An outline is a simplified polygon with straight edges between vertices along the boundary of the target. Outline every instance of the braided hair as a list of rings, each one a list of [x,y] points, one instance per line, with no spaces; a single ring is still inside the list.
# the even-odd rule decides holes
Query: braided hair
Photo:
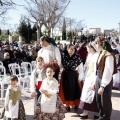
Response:
[[[111,53],[113,53],[113,50],[110,44],[106,39],[103,43],[102,41],[102,46],[104,50],[106,50]]]

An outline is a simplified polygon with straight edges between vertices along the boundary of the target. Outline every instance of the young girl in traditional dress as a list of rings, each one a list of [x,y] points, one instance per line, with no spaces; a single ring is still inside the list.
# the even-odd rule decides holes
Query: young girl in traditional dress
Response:
[[[37,57],[36,60],[36,67],[33,71],[31,77],[30,85],[31,87],[31,91],[32,93],[36,93],[37,94],[35,98],[34,107],[35,110],[36,108],[35,107],[38,99],[40,95],[41,94],[39,90],[41,86],[42,82],[42,80],[46,78],[46,76],[44,66],[44,61],[42,57]]]
[[[40,100],[39,98],[38,103],[36,111],[36,117],[35,115],[36,120],[62,120],[65,116],[65,110],[66,112],[65,108],[57,94],[59,87],[58,81],[53,77],[54,73],[55,73],[53,67],[49,66],[48,66],[46,70],[46,72],[47,78],[43,80],[40,90],[41,94]]]
[[[13,75],[12,77],[11,75],[10,81],[10,85],[7,89],[6,95],[5,98],[5,120],[19,120],[17,119],[22,120],[26,120],[26,118],[24,106],[21,99],[21,95],[24,95],[28,97],[35,97],[35,94],[28,93],[21,87],[23,86],[18,85],[18,80],[17,76]]]

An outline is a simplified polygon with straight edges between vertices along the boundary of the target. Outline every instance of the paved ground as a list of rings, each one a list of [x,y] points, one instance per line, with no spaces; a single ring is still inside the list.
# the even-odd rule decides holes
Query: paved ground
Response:
[[[113,90],[112,93],[112,99],[113,109],[112,113],[111,120],[120,120],[120,116],[119,118],[120,114],[120,89],[119,91],[117,90]],[[23,97],[23,100],[26,112],[27,118],[27,120],[33,120],[33,99],[31,99],[31,100],[25,97]],[[71,109],[71,112],[65,114],[65,116],[66,116],[64,120],[80,120],[80,118],[71,117],[71,115],[73,115],[77,113],[81,113],[83,111],[79,109],[77,110]],[[0,101],[0,112],[3,108],[3,101]],[[90,113],[89,117],[90,118],[86,120],[92,120],[92,116]]]

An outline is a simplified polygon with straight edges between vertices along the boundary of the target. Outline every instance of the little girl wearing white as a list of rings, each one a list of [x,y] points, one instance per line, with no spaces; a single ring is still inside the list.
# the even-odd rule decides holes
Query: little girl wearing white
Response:
[[[41,86],[40,90],[41,94],[41,96],[38,102],[36,112],[36,120],[46,120],[44,119],[53,120],[62,120],[65,116],[65,112],[66,112],[65,108],[60,99],[58,95],[57,95],[59,88],[59,86],[58,81],[52,76],[55,74],[54,69],[52,66],[48,66],[46,70],[46,72],[47,78],[44,79]]]
[[[14,75],[10,77],[10,84],[8,88],[7,89],[6,95],[5,98],[5,113],[4,117],[5,115],[5,120],[19,120],[17,119],[22,120],[26,120],[26,118],[24,106],[21,99],[21,95],[24,95],[28,97],[35,97],[36,94],[32,93],[34,94],[28,93],[23,89],[21,85],[18,85],[18,80],[17,76]]]

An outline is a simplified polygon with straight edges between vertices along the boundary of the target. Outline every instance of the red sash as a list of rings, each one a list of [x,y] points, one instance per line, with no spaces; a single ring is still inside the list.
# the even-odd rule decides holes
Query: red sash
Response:
[[[35,88],[40,89],[42,82],[43,81],[38,81],[38,85],[35,85]]]

